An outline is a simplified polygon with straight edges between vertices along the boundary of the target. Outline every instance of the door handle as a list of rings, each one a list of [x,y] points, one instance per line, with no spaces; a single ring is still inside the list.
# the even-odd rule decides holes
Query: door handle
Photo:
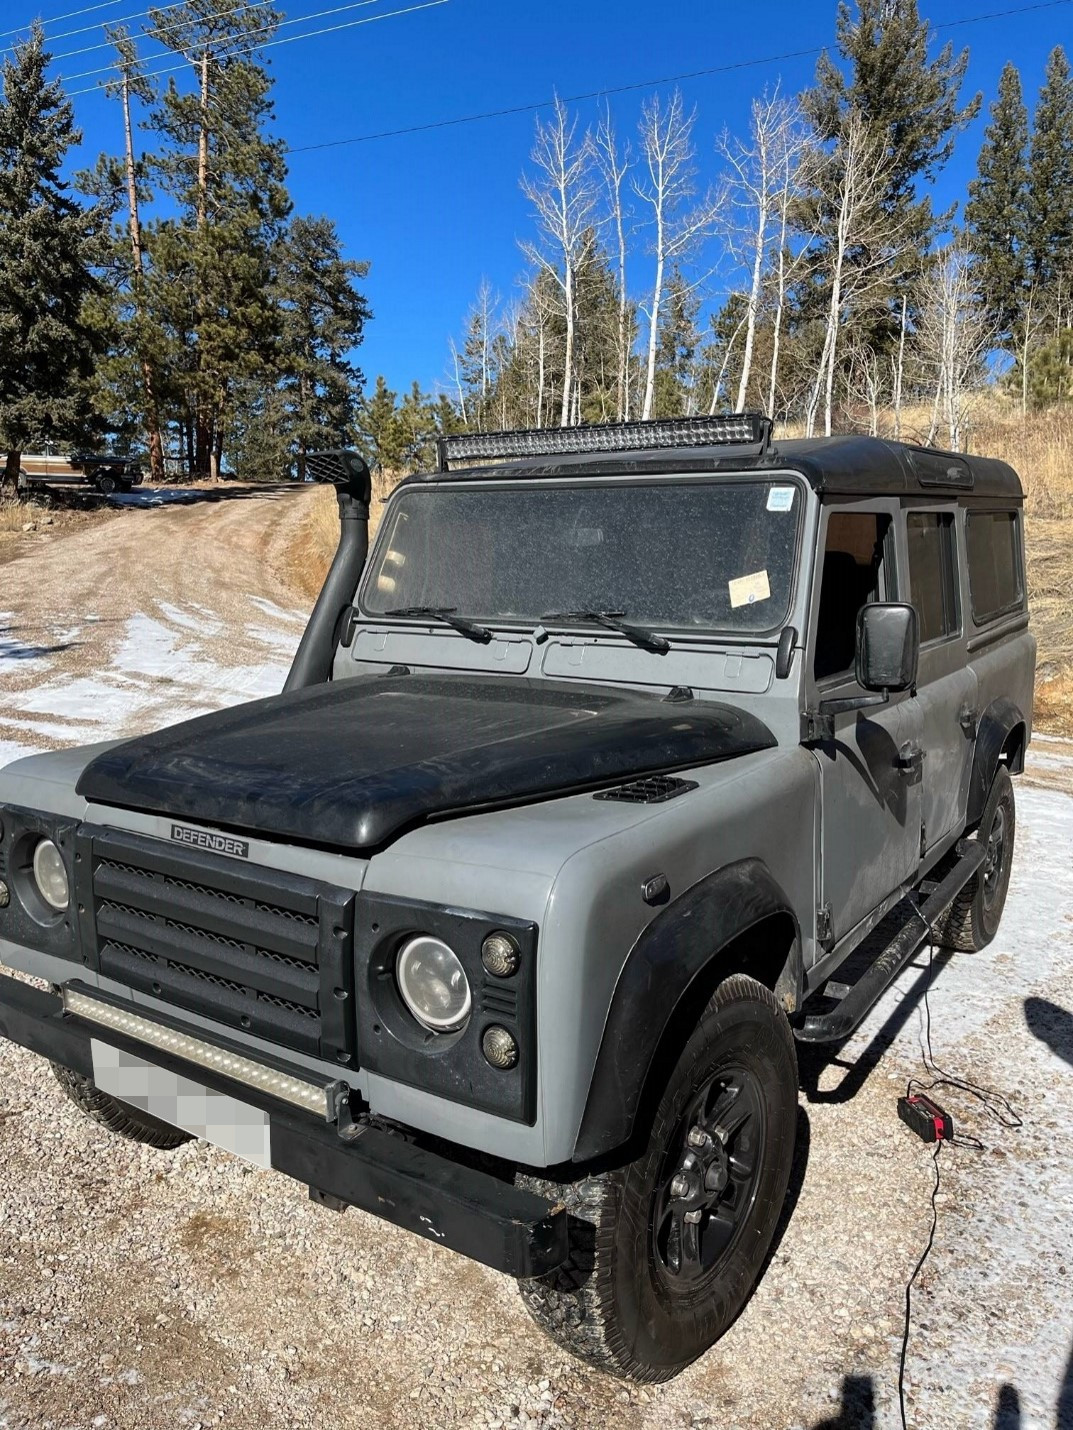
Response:
[[[907,742],[900,747],[895,765],[899,772],[906,775],[919,771],[926,754],[919,744],[912,742]]]

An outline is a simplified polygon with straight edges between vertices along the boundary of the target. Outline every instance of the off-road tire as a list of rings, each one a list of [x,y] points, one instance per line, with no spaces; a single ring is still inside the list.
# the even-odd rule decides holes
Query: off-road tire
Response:
[[[100,1091],[90,1079],[53,1062],[53,1071],[61,1087],[73,1103],[89,1118],[119,1136],[162,1150],[173,1150],[191,1139],[190,1134],[174,1128]]]
[[[947,911],[936,923],[937,942],[939,947],[962,952],[978,952],[987,946],[997,933],[1008,889],[1015,843],[1016,825],[1015,797],[1011,778],[1005,766],[1000,765],[991,787],[976,837],[989,849],[989,858],[967,883]],[[999,842],[996,859],[990,856],[996,838]]]
[[[764,1267],[785,1199],[792,1163],[796,1128],[798,1081],[794,1041],[787,1019],[770,990],[751,978],[736,974],[717,987],[671,1073],[653,1119],[647,1147],[632,1164],[564,1185],[530,1176],[518,1178],[527,1187],[565,1203],[571,1219],[571,1260],[546,1277],[519,1282],[523,1303],[538,1325],[569,1352],[610,1374],[646,1383],[670,1380],[723,1336],[746,1304]],[[755,1079],[763,1127],[756,1159],[755,1188],[730,1243],[705,1274],[709,1278],[692,1292],[671,1289],[658,1259],[656,1222],[665,1172],[691,1100],[721,1070],[741,1066]]]
[[[114,494],[117,490],[119,485],[118,481],[114,476],[106,475],[96,479],[95,485],[99,493],[108,496]]]

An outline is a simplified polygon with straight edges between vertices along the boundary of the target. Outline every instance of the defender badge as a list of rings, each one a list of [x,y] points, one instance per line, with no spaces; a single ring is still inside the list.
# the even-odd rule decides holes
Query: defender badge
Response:
[[[243,858],[249,858],[249,842],[229,836],[172,824],[170,839],[180,843],[213,852]]]

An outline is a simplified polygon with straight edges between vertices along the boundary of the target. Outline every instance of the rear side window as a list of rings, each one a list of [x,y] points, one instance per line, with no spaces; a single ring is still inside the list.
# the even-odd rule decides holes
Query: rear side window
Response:
[[[953,513],[910,512],[907,517],[907,533],[911,598],[918,615],[921,645],[954,634],[958,631],[956,550]]]
[[[972,610],[975,623],[982,624],[1021,605],[1023,597],[1018,521],[1016,512],[969,512],[967,519],[967,543]]]

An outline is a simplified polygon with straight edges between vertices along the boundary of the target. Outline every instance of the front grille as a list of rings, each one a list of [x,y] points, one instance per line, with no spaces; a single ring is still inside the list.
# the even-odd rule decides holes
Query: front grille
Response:
[[[612,789],[595,793],[594,798],[599,800],[640,804],[664,802],[698,788],[698,783],[670,776],[655,776],[638,779]]]
[[[101,975],[232,1027],[242,1028],[281,1046],[346,1062],[352,1061],[354,1038],[352,1027],[353,969],[351,941],[353,893],[329,885],[156,840],[104,830],[84,830],[79,840],[77,881],[84,950]]]

